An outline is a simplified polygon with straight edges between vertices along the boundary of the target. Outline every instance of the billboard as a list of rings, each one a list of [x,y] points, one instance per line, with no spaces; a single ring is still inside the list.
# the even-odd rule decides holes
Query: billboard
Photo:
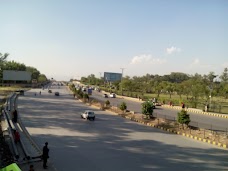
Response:
[[[121,80],[122,78],[122,74],[120,73],[114,73],[108,72],[104,72],[104,80],[108,82],[122,81]]]
[[[3,70],[3,80],[7,80],[20,81],[30,81],[31,79],[31,77],[32,73],[30,72],[24,71],[8,70]]]

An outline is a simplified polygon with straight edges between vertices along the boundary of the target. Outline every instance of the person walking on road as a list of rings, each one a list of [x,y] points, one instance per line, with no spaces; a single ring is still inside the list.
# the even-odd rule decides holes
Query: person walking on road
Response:
[[[19,142],[20,142],[20,135],[18,131],[14,129],[13,131],[14,135],[14,140],[16,144]]]
[[[49,153],[48,142],[46,142],[44,147],[43,148],[43,153],[42,158],[43,156],[43,167],[45,170],[48,166],[47,165],[47,160],[49,157]]]
[[[14,123],[17,123],[18,114],[16,108],[13,112],[13,119],[12,119]]]
[[[35,166],[31,165],[30,164],[29,171],[35,171],[34,168],[34,167]]]

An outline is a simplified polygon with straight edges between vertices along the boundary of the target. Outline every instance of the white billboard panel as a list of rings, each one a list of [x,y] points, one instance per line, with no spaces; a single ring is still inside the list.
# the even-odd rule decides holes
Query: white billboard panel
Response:
[[[3,70],[3,80],[7,80],[20,81],[31,81],[31,77],[32,73],[27,71],[23,71],[9,70]]]

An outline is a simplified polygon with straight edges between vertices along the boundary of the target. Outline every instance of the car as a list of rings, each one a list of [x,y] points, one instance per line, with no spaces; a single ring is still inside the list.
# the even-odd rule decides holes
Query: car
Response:
[[[48,93],[52,93],[52,90],[48,90]]]
[[[59,96],[59,92],[55,92],[55,96]]]
[[[24,90],[16,90],[15,92],[19,94],[20,95],[24,95]]]
[[[115,93],[111,93],[109,96],[109,97],[114,98],[116,98],[116,94]]]
[[[108,95],[107,94],[103,94],[104,99],[105,98],[108,98]]]
[[[154,104],[157,106],[162,106],[162,104],[158,102]]]
[[[82,113],[81,114],[81,118],[85,119],[89,119],[90,121],[90,119],[95,120],[95,115],[94,111],[88,110],[87,110]]]

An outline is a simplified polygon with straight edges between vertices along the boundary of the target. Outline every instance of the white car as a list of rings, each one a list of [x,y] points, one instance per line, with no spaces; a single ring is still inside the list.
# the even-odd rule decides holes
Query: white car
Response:
[[[94,112],[90,110],[87,110],[81,114],[81,118],[85,119],[89,119],[90,121],[90,119],[95,120],[95,113]]]
[[[114,98],[116,98],[116,94],[115,93],[111,93],[109,96],[109,97]]]

